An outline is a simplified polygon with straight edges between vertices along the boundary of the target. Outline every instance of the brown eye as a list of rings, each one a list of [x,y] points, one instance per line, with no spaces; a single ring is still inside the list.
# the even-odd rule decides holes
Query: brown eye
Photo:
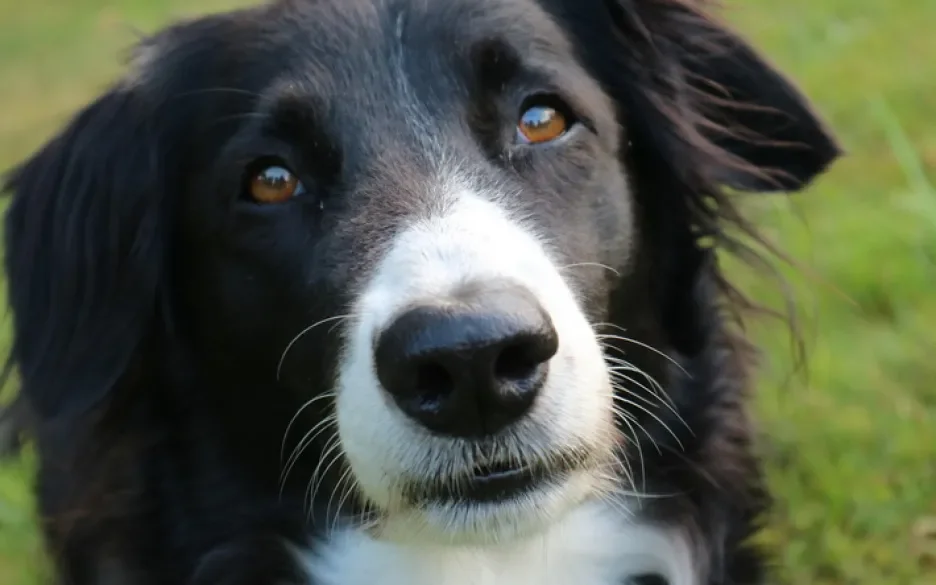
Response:
[[[521,140],[527,143],[538,144],[552,141],[560,137],[568,130],[569,122],[566,116],[556,108],[544,105],[537,105],[527,108],[521,115],[517,128]]]
[[[261,170],[252,177],[249,186],[249,194],[256,201],[260,203],[282,203],[302,192],[303,188],[297,177],[289,170],[281,166],[270,166]]]

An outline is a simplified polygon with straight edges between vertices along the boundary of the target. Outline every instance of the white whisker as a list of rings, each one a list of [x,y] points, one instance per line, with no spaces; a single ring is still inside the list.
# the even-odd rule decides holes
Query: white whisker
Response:
[[[634,424],[640,426],[638,422],[627,413],[615,406],[612,407],[616,415],[619,415],[622,421],[627,427],[632,437],[633,442],[637,449],[641,472],[641,489],[645,489],[646,485],[646,471],[645,462],[640,443],[635,431]],[[624,457],[623,461],[619,460],[622,464],[626,464],[629,472],[627,475],[632,486],[636,489],[637,487],[633,477],[633,473],[630,468],[630,464],[628,459]]]
[[[334,321],[339,321],[356,316],[353,314],[345,314],[343,315],[337,315],[325,318],[305,328],[301,331],[288,343],[281,356],[277,366],[276,375],[276,380],[279,381],[283,364],[288,353],[295,343],[299,340],[306,334],[322,324]]]
[[[350,481],[346,490],[344,490],[344,495],[340,498],[338,503],[337,510],[340,511],[343,507],[348,498],[352,496],[358,489],[358,484],[349,466],[348,470]]]
[[[685,494],[680,492],[660,493],[639,492],[623,489],[616,485],[615,476],[609,476],[599,475],[600,478],[609,480],[612,487],[607,488],[603,491],[607,494],[620,496],[626,498],[631,498],[636,500],[657,499],[666,499],[680,496]]]
[[[309,481],[306,491],[306,500],[309,504],[310,509],[310,513],[314,513],[314,497],[327,469],[331,466],[330,461],[323,471],[323,465],[332,458],[332,453],[335,453],[336,458],[340,456],[340,439],[337,433],[330,438],[326,444],[321,457],[315,467]]]
[[[330,398],[334,398],[334,392],[328,392],[317,396],[306,402],[300,407],[290,420],[284,432],[283,438],[281,442],[280,459],[281,466],[283,464],[283,460],[285,453],[285,447],[291,427],[306,408],[319,400]]]
[[[622,335],[604,334],[595,333],[598,339],[615,339],[636,345],[655,353],[664,358],[682,371],[682,373],[691,378],[691,374],[680,364],[672,357],[660,350],[640,341]],[[596,323],[593,327],[611,327],[616,329],[622,333],[626,333],[626,329],[613,323]]]
[[[561,271],[564,271],[571,268],[580,267],[595,267],[604,269],[610,272],[617,277],[621,276],[620,272],[616,269],[610,266],[601,263],[595,262],[579,262],[565,265],[557,268]]]
[[[608,368],[609,374],[614,377],[631,383],[636,386],[642,389],[648,394],[658,399],[656,402],[652,400],[647,396],[637,393],[632,393],[633,396],[653,407],[658,407],[662,405],[672,408],[656,391],[625,374],[624,372],[632,372],[641,373],[637,368],[623,365],[619,366],[612,366]]]
[[[606,344],[602,342],[601,345],[606,351],[604,355],[605,360],[639,374],[645,378],[654,390],[652,393],[662,400],[667,402],[675,409],[675,404],[672,399],[659,382],[649,374],[624,358],[607,354],[607,350],[615,351],[623,356],[626,355],[623,349],[615,346]]]
[[[327,502],[325,510],[326,518],[326,523],[331,525],[331,532],[334,532],[340,519],[340,512],[342,503],[345,498],[345,491],[342,487],[349,478],[354,479],[351,475],[351,468],[347,467],[341,475],[335,485],[332,489]],[[332,515],[332,520],[329,522],[328,518],[332,510],[332,502],[337,492],[343,494],[339,498],[339,504]],[[348,485],[353,487],[353,484]]]
[[[642,431],[643,433],[650,441],[659,454],[662,454],[662,450],[655,439],[639,421],[631,414],[627,412],[619,405],[615,404],[613,408],[616,414],[617,414]],[[639,446],[639,439],[634,431],[633,438],[635,443]]]
[[[608,371],[614,378],[631,383],[641,388],[651,394],[660,397],[658,393],[652,391],[646,386],[623,373],[621,370],[616,370],[612,367]],[[673,404],[671,400],[662,400],[661,402],[678,420],[688,431],[694,435],[693,430],[679,413]],[[628,392],[628,395],[639,399],[653,406],[659,406],[654,404],[647,398],[637,393],[632,392]],[[639,369],[627,369],[623,371],[633,371],[643,374]]]
[[[319,435],[337,422],[337,418],[333,413],[315,424],[303,437],[297,445],[286,464],[281,475],[281,492],[285,485],[289,474],[307,447],[312,444]]]
[[[612,377],[622,378],[645,390],[650,394],[656,396],[690,433],[694,436],[694,431],[680,414],[677,409],[675,403],[660,383],[651,376],[651,375],[623,359],[605,354],[605,359],[612,364],[618,364],[609,367],[608,370]],[[639,374],[645,378],[652,387],[653,390],[642,384],[632,378],[620,372],[631,371]],[[646,398],[636,393],[628,393],[632,396],[642,399],[646,402],[648,402]],[[620,349],[613,346],[602,346],[608,349]]]
[[[676,441],[680,448],[684,450],[685,448],[678,436],[661,418],[645,407],[636,402],[629,400],[621,394],[615,393],[613,399],[634,407],[640,410],[658,422]]]

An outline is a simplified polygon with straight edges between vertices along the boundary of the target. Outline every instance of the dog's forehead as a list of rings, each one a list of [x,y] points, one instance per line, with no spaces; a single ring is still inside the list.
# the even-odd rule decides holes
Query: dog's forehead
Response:
[[[290,29],[290,43],[293,55],[306,65],[315,64],[338,80],[359,85],[377,70],[383,72],[395,69],[386,67],[388,61],[411,66],[450,65],[453,61],[470,59],[472,47],[484,42],[497,41],[508,44],[524,57],[546,59],[571,56],[571,48],[560,28],[534,0],[321,0],[293,2],[290,9],[274,16]],[[401,53],[405,54],[406,64],[400,62]]]
[[[317,39],[337,43],[343,51],[353,51],[355,46],[377,39],[444,39],[450,47],[467,40],[499,33],[509,34],[519,42],[531,43],[553,40],[558,30],[538,0],[295,0],[284,4],[280,11],[273,7],[271,16],[298,24]]]

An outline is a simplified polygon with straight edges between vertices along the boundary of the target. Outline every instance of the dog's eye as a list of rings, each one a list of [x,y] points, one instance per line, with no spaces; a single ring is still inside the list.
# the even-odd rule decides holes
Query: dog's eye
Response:
[[[529,144],[539,144],[549,142],[558,139],[567,132],[573,121],[568,113],[559,104],[549,103],[554,100],[537,100],[537,103],[529,104],[522,112],[517,127],[518,138],[521,142]]]
[[[261,169],[251,177],[249,185],[249,196],[258,203],[281,203],[304,192],[304,187],[293,172],[282,166],[271,165]]]

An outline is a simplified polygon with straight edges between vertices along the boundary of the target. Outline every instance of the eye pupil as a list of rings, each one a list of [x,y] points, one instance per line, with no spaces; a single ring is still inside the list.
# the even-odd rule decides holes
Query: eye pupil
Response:
[[[518,124],[518,132],[524,141],[530,143],[543,143],[557,139],[565,133],[568,127],[567,119],[560,111],[555,108],[543,105],[528,107],[522,114]]]
[[[249,189],[251,197],[256,201],[262,203],[276,203],[283,202],[294,196],[300,187],[299,181],[291,171],[281,166],[271,166],[263,169],[253,176]]]

